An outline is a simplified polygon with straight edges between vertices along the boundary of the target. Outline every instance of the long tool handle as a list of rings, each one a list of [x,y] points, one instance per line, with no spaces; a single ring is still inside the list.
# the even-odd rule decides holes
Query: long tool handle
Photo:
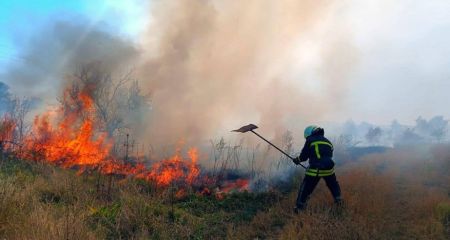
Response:
[[[250,131],[259,137],[272,146],[282,153],[286,156],[292,160],[294,160],[294,158],[290,156],[290,155],[285,152],[269,141],[254,131],[252,130]],[[306,169],[306,167],[300,163],[299,165],[305,169]]]

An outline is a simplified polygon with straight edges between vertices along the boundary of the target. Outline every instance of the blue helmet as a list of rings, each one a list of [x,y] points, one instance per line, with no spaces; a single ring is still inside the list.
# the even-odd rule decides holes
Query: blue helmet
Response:
[[[315,125],[311,125],[307,127],[306,127],[304,131],[304,135],[305,139],[313,134],[315,130],[319,129],[319,127]]]

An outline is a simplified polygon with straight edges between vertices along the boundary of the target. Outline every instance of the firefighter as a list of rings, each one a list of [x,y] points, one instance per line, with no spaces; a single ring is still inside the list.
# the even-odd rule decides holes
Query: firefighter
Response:
[[[305,209],[308,198],[317,185],[321,178],[323,178],[333,197],[336,204],[341,206],[342,202],[341,191],[334,172],[334,168],[335,164],[332,158],[333,156],[333,145],[328,139],[324,137],[324,129],[313,125],[305,128],[304,135],[306,141],[300,155],[294,159],[294,163],[297,165],[309,159],[309,166],[306,170],[305,176],[299,190],[295,209],[294,207],[295,214]]]

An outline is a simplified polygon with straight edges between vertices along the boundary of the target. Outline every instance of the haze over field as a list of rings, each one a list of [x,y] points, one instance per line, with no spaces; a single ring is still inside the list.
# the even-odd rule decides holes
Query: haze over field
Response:
[[[104,69],[118,76],[132,69],[132,76],[139,81],[143,93],[150,94],[151,111],[143,113],[145,122],[138,131],[145,140],[157,144],[172,143],[182,139],[188,142],[196,142],[225,135],[233,128],[252,122],[263,128],[265,133],[273,138],[287,129],[293,130],[297,139],[304,125],[314,122],[325,124],[345,121],[349,119],[387,125],[394,119],[412,125],[419,115],[429,119],[436,115],[450,116],[448,94],[450,87],[450,45],[448,1],[293,1],[247,1],[243,2],[186,0],[178,1],[91,1],[61,2],[48,0],[31,3],[27,1],[2,1],[0,24],[3,30],[0,38],[1,70],[0,80],[8,85],[13,95],[35,97],[43,101],[42,109],[49,104],[54,104],[68,81],[66,76],[72,74],[80,65],[99,60]]]
[[[0,0],[0,239],[443,239],[450,237],[450,97],[450,0],[243,0],[65,0]]]

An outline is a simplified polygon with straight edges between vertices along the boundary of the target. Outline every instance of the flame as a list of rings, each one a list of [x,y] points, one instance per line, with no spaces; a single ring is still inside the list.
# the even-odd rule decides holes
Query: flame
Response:
[[[82,91],[78,96],[79,102],[73,102],[68,96],[68,91],[66,91],[64,97],[64,102],[69,103],[78,107],[76,111],[70,111],[63,106],[56,111],[56,116],[62,116],[54,128],[51,123],[51,114],[47,113],[41,116],[36,116],[34,122],[32,129],[32,134],[27,137],[24,142],[26,158],[33,159],[34,157],[29,155],[36,155],[48,162],[53,163],[66,168],[77,167],[83,169],[87,167],[97,167],[107,160],[113,142],[106,140],[106,133],[95,134],[94,125],[94,111],[92,99]]]
[[[177,199],[181,199],[187,196],[187,193],[185,189],[183,188],[181,189],[176,192],[175,196]]]
[[[9,150],[13,147],[13,143],[14,129],[16,128],[16,124],[14,120],[6,115],[1,119],[0,124],[0,151]]]
[[[182,181],[191,186],[200,174],[200,170],[197,164],[198,156],[198,150],[192,147],[188,152],[189,157],[191,161],[186,161],[182,159],[178,150],[176,155],[169,159],[158,162],[152,165],[150,170],[145,177],[146,179],[155,181],[159,186],[166,186],[176,181]]]
[[[237,180],[230,182],[226,182],[222,188],[221,187],[221,191],[227,193],[231,191],[231,190],[244,191],[248,191],[249,189],[249,183],[248,179],[237,179]]]
[[[175,194],[178,199],[186,196],[188,191],[185,187],[192,187],[200,182],[210,185],[218,181],[202,174],[198,163],[199,153],[196,148],[188,149],[186,158],[182,156],[181,149],[177,149],[175,155],[167,159],[155,162],[149,167],[141,163],[136,164],[124,163],[113,156],[110,151],[114,145],[114,140],[107,133],[99,131],[99,124],[96,118],[96,107],[88,87],[79,91],[65,91],[59,108],[50,110],[42,115],[35,117],[30,134],[24,137],[23,144],[23,150],[18,154],[24,159],[47,162],[65,168],[77,168],[80,174],[89,169],[96,170],[103,174],[114,174],[128,176],[153,182],[159,187],[166,187],[172,184],[183,187]],[[218,191],[217,198],[223,198],[223,194],[235,190],[239,191],[248,190],[248,179],[239,179],[235,181],[226,181]],[[15,124],[13,120],[5,118],[0,123],[0,142],[4,142],[4,139],[13,139]],[[200,192],[200,188],[197,193],[208,196],[212,194],[208,187],[204,186]]]
[[[96,169],[105,174],[131,175],[143,179],[156,182],[157,186],[167,186],[174,182],[182,182],[189,185],[193,184],[200,174],[200,170],[197,163],[198,159],[198,150],[194,148],[189,149],[188,154],[188,160],[182,158],[179,148],[173,157],[155,163],[148,169],[142,164],[133,165],[120,162],[109,154],[114,143],[113,139],[108,139],[106,133],[98,133],[95,127],[95,111],[94,102],[87,91],[81,91],[73,98],[70,91],[66,90],[63,99],[63,103],[61,107],[54,112],[50,112],[43,115],[35,117],[32,132],[25,140],[25,146],[26,150],[23,157],[28,159],[43,160],[65,168],[78,168],[81,173],[89,168]],[[55,127],[51,122],[56,122]]]
[[[224,199],[226,195],[227,194],[231,192],[241,192],[248,191],[250,190],[249,185],[249,180],[247,179],[237,179],[233,181],[227,181],[222,184],[222,186],[217,189],[215,193],[215,197],[220,200]]]

